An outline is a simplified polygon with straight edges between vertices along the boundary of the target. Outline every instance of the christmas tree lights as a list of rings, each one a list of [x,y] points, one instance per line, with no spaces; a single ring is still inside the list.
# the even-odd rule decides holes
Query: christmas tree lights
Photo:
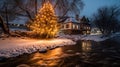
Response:
[[[34,20],[35,21],[30,24],[30,28],[32,31],[35,37],[40,38],[51,38],[55,37],[55,36],[58,32],[59,27],[57,21],[57,16],[55,14],[52,4],[49,2],[45,2],[47,3],[44,3],[42,7],[38,12],[38,13],[35,18]]]

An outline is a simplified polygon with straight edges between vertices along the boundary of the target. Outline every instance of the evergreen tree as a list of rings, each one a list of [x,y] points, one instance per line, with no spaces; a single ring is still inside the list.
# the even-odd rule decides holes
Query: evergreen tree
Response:
[[[59,26],[58,28],[57,18],[54,11],[52,4],[49,2],[45,2],[47,3],[44,3],[42,7],[38,12],[38,13],[35,18],[34,20],[35,21],[30,24],[30,29],[32,30],[33,34],[36,34],[34,36],[38,38],[51,38],[55,37],[56,33],[57,35],[58,30]]]

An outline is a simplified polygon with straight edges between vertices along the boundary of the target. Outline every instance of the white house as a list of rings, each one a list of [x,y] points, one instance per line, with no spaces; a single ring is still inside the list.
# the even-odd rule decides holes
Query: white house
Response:
[[[76,20],[76,18],[72,17],[73,18],[68,18],[65,22],[61,23],[61,32],[63,32],[69,34],[90,34],[90,29],[91,31],[90,24],[89,23],[81,21],[81,18],[78,19],[80,20]]]

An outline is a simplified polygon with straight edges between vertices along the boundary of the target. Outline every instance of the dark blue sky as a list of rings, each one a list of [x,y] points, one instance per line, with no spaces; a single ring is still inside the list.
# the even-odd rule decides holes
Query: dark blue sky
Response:
[[[108,6],[115,5],[119,5],[120,7],[120,0],[83,0],[83,1],[85,5],[83,11],[82,10],[81,15],[84,15],[90,17],[92,14],[93,16],[93,12],[94,14],[97,10],[97,9],[103,6]]]

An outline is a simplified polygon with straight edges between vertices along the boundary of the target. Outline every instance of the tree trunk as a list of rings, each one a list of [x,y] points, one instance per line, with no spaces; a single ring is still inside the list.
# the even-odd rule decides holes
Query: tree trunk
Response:
[[[2,17],[0,15],[0,26],[5,34],[10,34],[5,23],[4,22]]]
[[[35,12],[37,16],[37,0],[35,0]]]
[[[8,9],[6,5],[5,9],[6,13],[6,22],[7,24],[6,23],[8,31],[9,34],[9,24],[8,13]]]

